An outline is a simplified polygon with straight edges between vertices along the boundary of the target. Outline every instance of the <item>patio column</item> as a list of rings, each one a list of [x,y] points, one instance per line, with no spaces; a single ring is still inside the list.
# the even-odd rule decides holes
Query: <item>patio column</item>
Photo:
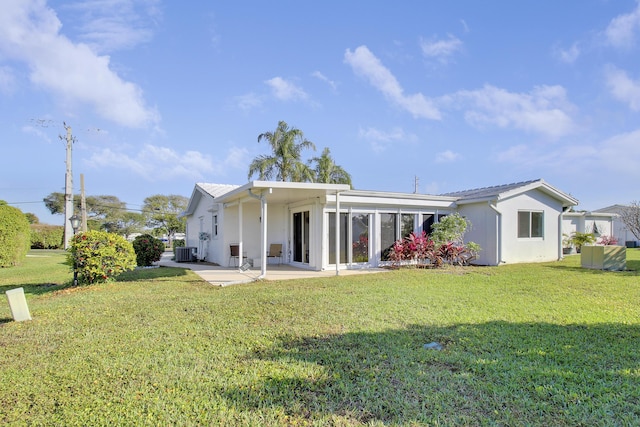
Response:
[[[239,256],[238,267],[240,268],[243,263],[243,252],[244,254],[243,247],[243,204],[241,200],[238,205],[238,218],[239,224],[238,222],[239,232]]]
[[[266,198],[263,193],[260,198],[261,204],[261,268],[261,278],[264,278],[266,275],[267,261],[267,206]]]
[[[340,193],[336,191],[336,216],[335,239],[335,245],[336,267],[336,275],[339,275],[340,251]]]

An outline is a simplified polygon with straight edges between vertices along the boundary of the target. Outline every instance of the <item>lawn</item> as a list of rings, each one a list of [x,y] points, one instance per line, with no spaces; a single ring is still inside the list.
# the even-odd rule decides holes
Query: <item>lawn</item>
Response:
[[[77,288],[67,287],[72,277],[61,252],[34,251],[21,267],[0,270],[0,292],[24,286],[33,321],[11,322],[8,304],[0,304],[0,422],[4,425],[231,425],[263,426],[457,425],[624,426],[640,425],[640,249],[627,249],[628,272],[605,272],[580,269],[578,256],[570,256],[561,262],[436,270],[401,270],[375,274],[248,284],[222,288],[210,286],[188,270],[173,268],[150,269],[125,274],[115,283]],[[444,350],[424,349],[424,343],[439,342]]]

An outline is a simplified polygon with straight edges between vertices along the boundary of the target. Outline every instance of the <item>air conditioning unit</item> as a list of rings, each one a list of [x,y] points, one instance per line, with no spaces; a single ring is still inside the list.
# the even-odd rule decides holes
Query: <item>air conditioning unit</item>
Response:
[[[177,247],[175,254],[175,262],[192,262],[196,260],[195,254],[198,248],[192,247]]]

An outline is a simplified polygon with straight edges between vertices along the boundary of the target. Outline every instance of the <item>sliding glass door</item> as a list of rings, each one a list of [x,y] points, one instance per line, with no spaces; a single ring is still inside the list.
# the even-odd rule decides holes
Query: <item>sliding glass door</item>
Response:
[[[293,261],[308,264],[309,262],[309,242],[310,234],[309,230],[310,222],[310,216],[309,211],[305,211],[301,212],[293,213]]]

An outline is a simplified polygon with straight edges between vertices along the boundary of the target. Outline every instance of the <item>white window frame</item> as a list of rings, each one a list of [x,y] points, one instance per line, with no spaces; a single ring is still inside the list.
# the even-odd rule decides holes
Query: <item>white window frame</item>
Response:
[[[544,239],[545,235],[545,218],[544,211],[540,210],[519,210],[517,213],[517,237],[520,239]],[[541,218],[541,222],[540,229],[541,235],[537,236],[532,236],[533,226],[533,214],[540,214]],[[520,218],[521,214],[528,214],[528,231],[527,236],[521,236],[521,229]]]

